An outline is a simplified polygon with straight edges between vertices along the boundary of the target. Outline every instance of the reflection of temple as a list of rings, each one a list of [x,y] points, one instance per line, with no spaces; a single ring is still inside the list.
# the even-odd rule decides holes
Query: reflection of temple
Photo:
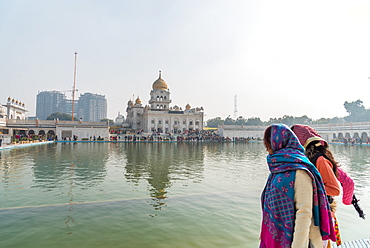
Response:
[[[166,82],[162,79],[160,71],[159,78],[153,83],[150,95],[149,105],[143,106],[139,96],[134,103],[130,100],[127,104],[127,116],[126,123],[122,123],[124,127],[127,123],[131,129],[138,130],[142,130],[147,133],[154,131],[162,133],[172,132],[171,133],[183,132],[187,130],[203,130],[203,107],[192,108],[189,104],[186,105],[184,110],[176,105],[170,108],[171,99],[170,96],[170,91]]]
[[[159,210],[167,204],[165,200],[168,196],[169,191],[168,190],[173,184],[180,181],[183,183],[190,180],[194,183],[199,182],[203,177],[203,163],[199,163],[204,157],[202,144],[197,143],[193,144],[184,143],[178,144],[168,144],[164,143],[152,144],[148,146],[143,146],[143,144],[135,143],[126,143],[124,147],[127,161],[126,166],[126,172],[125,177],[130,181],[137,185],[141,179],[146,179],[150,185],[149,191],[152,199],[151,205],[153,206],[155,210]],[[196,164],[189,162],[190,161],[199,161]]]

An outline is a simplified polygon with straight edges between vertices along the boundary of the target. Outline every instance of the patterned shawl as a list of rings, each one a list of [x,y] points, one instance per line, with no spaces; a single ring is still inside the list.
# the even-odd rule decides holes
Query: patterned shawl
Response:
[[[265,188],[262,193],[261,200],[263,217],[262,215],[261,239],[260,248],[291,247],[293,238],[295,215],[294,192],[294,186],[296,170],[305,170],[312,179],[313,183],[313,210],[314,224],[320,227],[321,234],[324,240],[330,239],[335,241],[335,235],[326,194],[321,177],[317,169],[307,158],[304,154],[304,149],[295,134],[285,124],[273,124],[271,131],[271,143],[273,154],[266,157],[270,172]]]

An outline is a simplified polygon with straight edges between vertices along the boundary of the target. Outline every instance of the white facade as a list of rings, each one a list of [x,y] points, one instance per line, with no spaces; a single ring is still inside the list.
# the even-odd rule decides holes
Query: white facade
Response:
[[[170,97],[170,92],[166,82],[162,79],[160,74],[158,79],[153,83],[150,95],[149,104],[144,107],[139,97],[136,99],[134,104],[130,99],[127,105],[127,110],[126,108],[127,116],[126,121],[133,130],[142,130],[146,133],[156,132],[163,133],[181,133],[187,130],[203,130],[203,120],[204,112],[202,107],[193,108],[188,104],[185,106],[184,111],[176,105],[172,107],[170,105],[172,101]]]
[[[250,138],[259,139],[257,138],[263,139],[264,131],[267,127],[265,126],[249,126],[243,125],[245,126],[239,125],[220,125],[218,128],[219,135],[223,137],[234,138],[241,138],[241,137],[246,138]]]
[[[7,100],[7,104],[3,105],[6,109],[5,115],[1,114],[3,116],[1,117],[6,117],[6,119],[12,119],[25,120],[26,118],[26,112],[28,112],[25,107],[25,104],[17,100],[13,99],[11,99],[10,96]],[[1,113],[4,113],[4,110],[1,110]]]

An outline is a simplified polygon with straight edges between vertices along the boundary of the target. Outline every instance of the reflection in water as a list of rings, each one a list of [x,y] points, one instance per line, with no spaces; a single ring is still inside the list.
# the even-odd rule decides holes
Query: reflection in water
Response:
[[[62,143],[0,151],[0,213],[2,236],[1,247],[47,247],[117,247],[121,246],[130,247],[181,247],[187,248],[200,247],[257,247],[260,221],[260,195],[269,172],[266,162],[267,153],[262,143],[235,143],[178,143],[123,143]],[[350,146],[333,146],[331,148],[337,160],[356,182],[356,194],[364,211],[368,214],[370,208],[369,193],[370,160],[368,155],[370,147]],[[338,215],[343,241],[355,240],[368,237],[368,220],[359,219],[352,206],[345,206],[341,203],[338,207]],[[158,214],[161,218],[150,218]]]
[[[65,184],[65,180],[73,179],[76,186],[86,189],[95,185],[103,181],[106,174],[106,168],[105,164],[108,157],[108,151],[106,146],[98,143],[64,143],[60,144],[55,144],[51,149],[44,146],[46,148],[33,155],[34,165],[33,169],[36,181],[35,187],[40,187],[51,191],[54,188],[63,187]]]
[[[364,145],[363,146],[359,145],[336,145],[331,147],[331,151],[332,150],[336,159],[343,168],[354,180],[356,185],[355,190],[361,190],[366,187],[370,185],[370,156],[369,158],[370,150],[370,146]]]
[[[196,182],[200,182],[203,177],[202,173],[204,156],[203,151],[203,145],[198,143],[180,143],[176,144],[170,143],[151,143],[147,144],[139,143],[125,143],[121,146],[124,146],[127,160],[125,177],[128,181],[138,185],[141,179],[146,179],[151,186],[149,193],[152,198],[150,203],[156,211],[167,205],[165,200],[168,196],[169,191],[168,190],[175,181],[180,180],[193,180]]]
[[[71,227],[76,226],[77,226],[77,222],[74,219],[72,215],[72,214],[74,210],[74,197],[73,190],[75,186],[75,179],[74,181],[75,175],[75,164],[71,164],[70,169],[69,189],[68,192],[69,203],[69,207],[67,211],[67,216],[65,219],[65,223],[68,229],[71,229]],[[65,234],[67,235],[71,235],[72,233],[73,232],[69,232]]]
[[[76,143],[62,143],[61,145],[55,144],[52,148],[44,146],[44,149],[40,149],[33,157],[34,163],[33,170],[35,178],[35,184],[33,187],[39,187],[51,191],[57,188],[65,188],[66,193],[61,193],[66,195],[68,202],[67,216],[65,218],[65,223],[69,231],[65,234],[68,235],[72,234],[71,229],[78,224],[75,220],[73,216],[75,202],[74,201],[75,194],[74,191],[77,186],[77,192],[93,187],[102,182],[106,175],[106,169],[105,165],[108,155],[107,147],[100,144],[90,143],[86,144]]]

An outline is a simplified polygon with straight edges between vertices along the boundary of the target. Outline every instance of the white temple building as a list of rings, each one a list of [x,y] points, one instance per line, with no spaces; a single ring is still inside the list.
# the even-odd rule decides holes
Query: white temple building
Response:
[[[8,97],[7,101],[0,110],[0,118],[12,119],[25,120],[26,118],[26,112],[28,112],[25,107],[25,104],[17,100]]]
[[[128,100],[126,111],[127,113],[126,121],[122,124],[123,126],[128,125],[133,130],[141,130],[145,133],[155,132],[164,133],[182,133],[188,130],[190,131],[195,130],[203,130],[203,125],[204,111],[203,107],[192,108],[188,103],[185,107],[184,110],[176,105],[172,106],[170,105],[172,101],[170,97],[170,91],[166,82],[161,77],[161,72],[159,72],[159,77],[152,85],[152,89],[150,92],[150,100],[148,101],[148,105],[143,106],[140,98],[138,96],[135,102]]]

